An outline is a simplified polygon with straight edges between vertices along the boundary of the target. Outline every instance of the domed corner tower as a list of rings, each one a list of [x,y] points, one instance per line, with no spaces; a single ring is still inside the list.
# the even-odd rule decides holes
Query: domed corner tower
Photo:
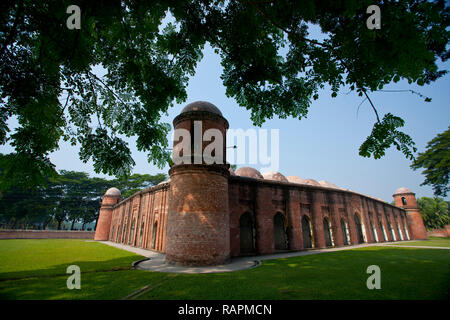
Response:
[[[230,239],[228,197],[229,164],[226,163],[226,132],[228,128],[228,122],[217,107],[207,102],[199,101],[188,104],[173,121],[174,128],[173,165],[169,171],[170,179],[170,188],[167,224],[166,247],[166,263],[194,266],[223,264],[228,262],[230,258]]]
[[[95,232],[94,240],[104,241],[109,239],[109,235],[111,223],[112,218],[113,206],[121,201],[122,199],[121,193],[119,189],[115,188],[111,188],[107,190],[102,199],[99,215]]]
[[[411,239],[415,240],[418,239],[428,239],[426,229],[423,222],[417,202],[415,197],[415,193],[406,188],[402,187],[397,190],[393,195],[396,206],[403,208],[406,210],[407,221],[409,229],[411,232]]]

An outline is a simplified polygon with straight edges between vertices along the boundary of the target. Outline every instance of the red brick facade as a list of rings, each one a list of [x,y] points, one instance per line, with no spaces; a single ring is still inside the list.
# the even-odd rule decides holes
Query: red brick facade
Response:
[[[354,244],[427,238],[426,233],[413,193],[402,187],[394,196],[396,207],[381,200],[346,190],[318,185],[287,182],[284,178],[279,181],[230,174],[228,164],[203,164],[179,164],[171,167],[169,181],[142,191],[116,204],[104,199],[96,232],[96,239],[118,242],[166,253],[166,262],[188,265],[209,265],[226,263],[230,257],[251,254],[267,254],[287,250],[303,250],[309,248],[322,248]],[[202,132],[209,128],[214,128],[225,134],[229,124],[214,106],[202,102],[189,105],[174,121],[174,127],[193,132],[193,121],[203,120]],[[224,138],[224,159],[226,159],[226,142]],[[253,170],[240,170],[245,173]],[[203,143],[202,150],[208,144]]]
[[[427,239],[427,234],[419,209],[417,202],[415,198],[415,194],[409,190],[405,188],[401,188],[392,196],[394,197],[395,205],[404,208],[406,212],[409,227],[411,231],[411,239]]]
[[[110,225],[107,240],[161,252],[165,252],[166,240],[167,219],[169,183],[162,183],[160,185],[141,191],[126,199],[113,207]],[[100,230],[100,217],[97,226],[97,230]]]
[[[435,229],[427,232],[427,236],[444,237],[450,237],[450,225],[447,225],[443,228],[439,229]]]

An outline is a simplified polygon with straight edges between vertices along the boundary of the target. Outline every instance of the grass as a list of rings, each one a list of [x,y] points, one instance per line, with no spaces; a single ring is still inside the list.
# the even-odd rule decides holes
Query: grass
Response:
[[[230,273],[208,274],[174,274],[151,272],[132,269],[131,263],[143,257],[99,243],[80,240],[0,240],[0,299],[120,299],[147,285],[153,288],[136,298],[143,299],[448,299],[450,284],[450,250],[391,247],[367,247],[343,251],[264,261],[260,267]],[[81,269],[81,290],[69,290],[66,286],[66,281],[69,275],[64,272],[69,264],[78,264]],[[368,265],[378,265],[381,270],[381,290],[367,290],[366,281],[369,276],[366,272]]]
[[[74,264],[79,266],[83,272],[88,272],[105,270],[105,271],[125,269],[129,269],[132,262],[141,259],[142,257],[123,250],[118,250],[112,247],[97,242],[85,240],[50,239],[46,240],[0,240],[0,280],[11,279],[20,279],[30,277],[49,277],[59,275],[65,275],[67,266]]]
[[[415,241],[404,243],[398,243],[398,245],[418,246],[425,246],[444,247],[450,247],[450,237],[445,238],[439,237],[429,237],[429,239],[427,240]]]

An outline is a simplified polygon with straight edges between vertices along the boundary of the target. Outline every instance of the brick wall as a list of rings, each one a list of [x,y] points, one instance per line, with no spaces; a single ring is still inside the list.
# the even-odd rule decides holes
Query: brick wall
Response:
[[[445,228],[439,229],[435,229],[427,232],[427,236],[444,237],[450,237],[450,225],[446,225]]]
[[[247,239],[254,239],[254,254],[268,254],[276,252],[275,243],[274,217],[278,213],[283,215],[288,246],[288,250],[302,250],[306,248],[303,244],[303,230],[302,219],[305,215],[311,223],[310,231],[312,238],[313,248],[326,248],[326,233],[323,222],[324,218],[328,219],[333,246],[344,246],[344,236],[348,245],[361,243],[360,234],[365,242],[379,242],[400,240],[415,239],[417,235],[412,233],[405,210],[376,199],[350,191],[321,187],[254,179],[237,176],[227,178],[200,170],[172,178],[171,182],[150,188],[136,194],[113,207],[111,226],[109,240],[166,253],[166,233],[175,236],[171,253],[172,259],[176,261],[178,255],[182,256],[191,242],[199,242],[194,246],[199,250],[190,252],[192,257],[198,260],[203,253],[214,251],[218,260],[225,260],[229,251],[231,256],[240,256],[240,218],[245,213],[249,213],[252,226],[247,229]],[[182,214],[168,222],[169,210]],[[208,236],[205,228],[215,229],[215,237]],[[198,219],[182,220],[194,212]],[[176,190],[169,191],[174,180],[177,186]],[[229,218],[228,227],[225,219],[227,209]],[[222,191],[228,183],[228,192]],[[203,261],[205,265],[214,261]],[[228,207],[222,207],[227,201]],[[347,226],[348,230],[343,230],[343,226]]]
[[[170,172],[171,180],[167,229],[167,238],[166,261],[173,263],[180,263],[186,265],[214,265],[226,262],[230,256],[230,235],[228,201],[228,170],[221,167],[216,168],[204,165],[190,166],[180,166],[172,167]]]
[[[408,224],[405,210],[376,199],[353,192],[323,187],[303,185],[281,182],[253,179],[232,175],[229,179],[230,242],[231,256],[240,256],[240,218],[244,214],[249,212],[253,226],[253,235],[248,235],[252,228],[246,228],[246,239],[253,236],[255,240],[254,254],[269,254],[277,251],[274,245],[275,234],[280,234],[279,230],[275,230],[274,218],[277,213],[281,213],[284,218],[286,235],[289,250],[304,250],[302,219],[305,215],[311,224],[310,231],[312,238],[313,248],[326,248],[326,235],[330,233],[333,246],[343,246],[347,230],[343,230],[342,225],[348,225],[348,231],[347,244],[368,243],[390,241],[407,240],[407,233],[411,238],[411,230]],[[324,218],[328,221],[329,231],[324,229]],[[385,241],[382,228],[384,228],[386,235]]]
[[[57,230],[0,230],[0,239],[94,239],[94,231],[79,231]]]
[[[164,183],[159,185],[149,188],[137,193],[115,205],[112,209],[110,228],[108,235],[108,240],[115,242],[143,248],[165,253],[166,231],[168,204],[169,183]]]

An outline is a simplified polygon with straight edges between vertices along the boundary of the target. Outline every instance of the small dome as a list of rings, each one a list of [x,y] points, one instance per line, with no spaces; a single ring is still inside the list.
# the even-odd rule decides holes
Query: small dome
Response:
[[[197,101],[189,104],[182,109],[181,114],[186,112],[197,111],[203,111],[213,113],[222,116],[221,112],[216,106],[211,103],[204,101]]]
[[[393,194],[399,194],[412,193],[412,191],[407,188],[403,187],[402,187],[398,189],[397,189],[395,193]]]
[[[304,184],[316,186],[321,186],[320,183],[313,179],[305,179],[303,182]]]
[[[230,166],[229,171],[231,176],[235,176],[236,175],[232,168]]]
[[[121,194],[120,190],[114,187],[113,187],[109,189],[108,189],[105,194],[105,195],[110,196],[121,196]]]
[[[304,182],[304,180],[297,176],[287,176],[286,179],[289,180],[287,181],[292,183],[303,184]]]
[[[336,185],[328,181],[322,180],[320,182],[319,180],[319,184],[325,187],[333,188],[338,189],[340,188]]]
[[[169,183],[170,182],[170,178],[168,179],[163,181],[157,184],[159,185],[166,184],[164,183]]]
[[[253,168],[249,167],[241,167],[243,168],[238,168],[235,172],[235,173],[237,176],[241,176],[253,178],[258,179],[264,179],[264,178],[259,171]]]
[[[288,181],[285,176],[278,172],[267,172],[262,174],[264,178],[264,179],[268,180],[272,180],[284,182],[288,182]]]

